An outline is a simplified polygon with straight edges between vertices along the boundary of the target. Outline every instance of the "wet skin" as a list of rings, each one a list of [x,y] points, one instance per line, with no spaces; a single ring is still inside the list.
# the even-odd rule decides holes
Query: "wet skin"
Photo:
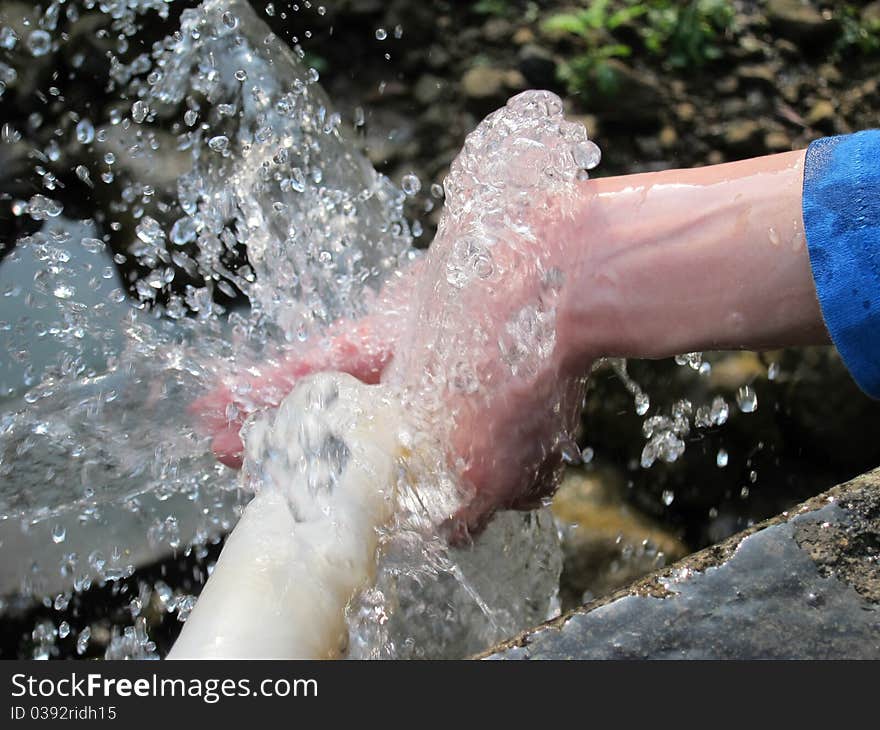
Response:
[[[465,285],[439,312],[431,306],[449,286],[446,275],[464,224],[456,220],[440,230],[426,257],[394,275],[361,320],[336,322],[320,343],[288,352],[275,362],[261,363],[258,374],[238,376],[192,405],[201,427],[213,436],[212,448],[220,461],[236,468],[242,463],[239,430],[249,410],[276,405],[301,377],[320,370],[343,371],[369,383],[383,382],[429,395],[430,406],[452,417],[439,419],[437,439],[447,445],[447,463],[470,492],[467,503],[456,517],[459,530],[477,531],[497,508],[531,508],[554,489],[562,462],[561,450],[577,422],[584,375],[596,358],[606,355],[655,358],[695,351],[828,343],[810,271],[801,213],[804,151],[691,170],[677,170],[583,181],[572,201],[541,198],[530,201],[524,213],[534,237],[521,238],[507,228],[493,249],[493,274],[476,285]],[[511,371],[508,324],[530,304],[554,312],[552,352]],[[482,384],[475,393],[467,385],[472,375]],[[246,399],[234,394],[244,383],[248,391]],[[455,360],[455,352],[468,352],[467,358]]]

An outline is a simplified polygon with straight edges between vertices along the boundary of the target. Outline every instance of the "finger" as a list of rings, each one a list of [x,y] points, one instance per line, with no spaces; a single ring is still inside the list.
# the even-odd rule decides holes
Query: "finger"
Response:
[[[219,432],[214,436],[211,446],[213,452],[218,461],[231,468],[239,469],[243,462],[243,444],[240,437],[240,424],[233,423]]]

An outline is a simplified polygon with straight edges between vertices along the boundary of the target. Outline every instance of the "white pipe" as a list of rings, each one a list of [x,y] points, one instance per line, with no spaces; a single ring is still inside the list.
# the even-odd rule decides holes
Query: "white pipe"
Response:
[[[228,539],[216,565],[168,658],[334,658],[344,655],[346,635],[344,610],[356,591],[375,576],[378,529],[389,520],[394,508],[398,463],[405,453],[397,440],[402,421],[399,407],[381,386],[368,386],[345,374],[319,374],[302,382],[283,402],[272,418],[258,421],[246,432],[245,476],[261,486]]]

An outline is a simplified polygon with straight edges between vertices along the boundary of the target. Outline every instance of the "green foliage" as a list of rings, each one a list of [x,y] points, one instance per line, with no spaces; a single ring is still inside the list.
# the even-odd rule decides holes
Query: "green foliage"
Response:
[[[655,54],[665,56],[669,64],[674,67],[703,66],[706,62],[719,58],[722,54],[716,43],[719,38],[731,25],[735,13],[730,0],[691,0],[685,3],[675,3],[657,0],[645,4],[649,6],[646,26],[641,30],[646,47]]]
[[[603,93],[613,92],[616,86],[613,65],[608,63],[609,59],[630,56],[633,48],[615,37],[625,26],[634,31],[625,38],[640,37],[647,51],[663,58],[670,66],[678,68],[698,67],[721,56],[717,41],[732,23],[734,12],[731,0],[594,0],[582,9],[553,15],[542,23],[543,30],[576,41],[583,48],[560,66],[560,78],[572,92],[578,92],[596,84]]]
[[[485,15],[489,15],[499,17],[505,17],[510,14],[511,9],[507,0],[480,0],[473,5],[473,11],[478,14]]]
[[[562,64],[559,71],[560,78],[573,94],[595,83],[601,92],[609,94],[616,90],[617,80],[613,66],[607,62],[611,59],[629,56],[633,50],[629,45],[615,41],[610,32],[646,13],[647,9],[640,3],[612,4],[611,0],[595,0],[587,8],[573,12],[556,14],[545,21],[541,26],[548,32],[573,36],[585,44],[585,51],[577,54]]]
[[[628,2],[621,7],[613,8],[611,0],[594,0],[587,8],[573,12],[556,14],[543,23],[544,29],[551,32],[568,33],[582,38],[588,41],[592,41],[606,32],[609,32],[632,20],[648,11],[645,3]]]
[[[853,51],[867,55],[880,53],[880,18],[875,18],[864,19],[859,9],[848,3],[841,10],[838,16],[841,22],[841,33],[837,46],[837,50],[842,52]]]
[[[329,67],[328,61],[322,56],[318,54],[309,51],[305,51],[302,60],[307,67],[313,68],[320,73],[324,73]]]

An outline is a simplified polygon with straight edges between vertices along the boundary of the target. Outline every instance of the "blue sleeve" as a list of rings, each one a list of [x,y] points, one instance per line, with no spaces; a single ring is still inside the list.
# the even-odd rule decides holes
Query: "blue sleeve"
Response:
[[[849,371],[861,388],[872,397],[880,398],[880,129],[850,135],[821,139],[811,143],[806,155],[803,197],[803,215],[812,270],[824,320],[833,341]]]

